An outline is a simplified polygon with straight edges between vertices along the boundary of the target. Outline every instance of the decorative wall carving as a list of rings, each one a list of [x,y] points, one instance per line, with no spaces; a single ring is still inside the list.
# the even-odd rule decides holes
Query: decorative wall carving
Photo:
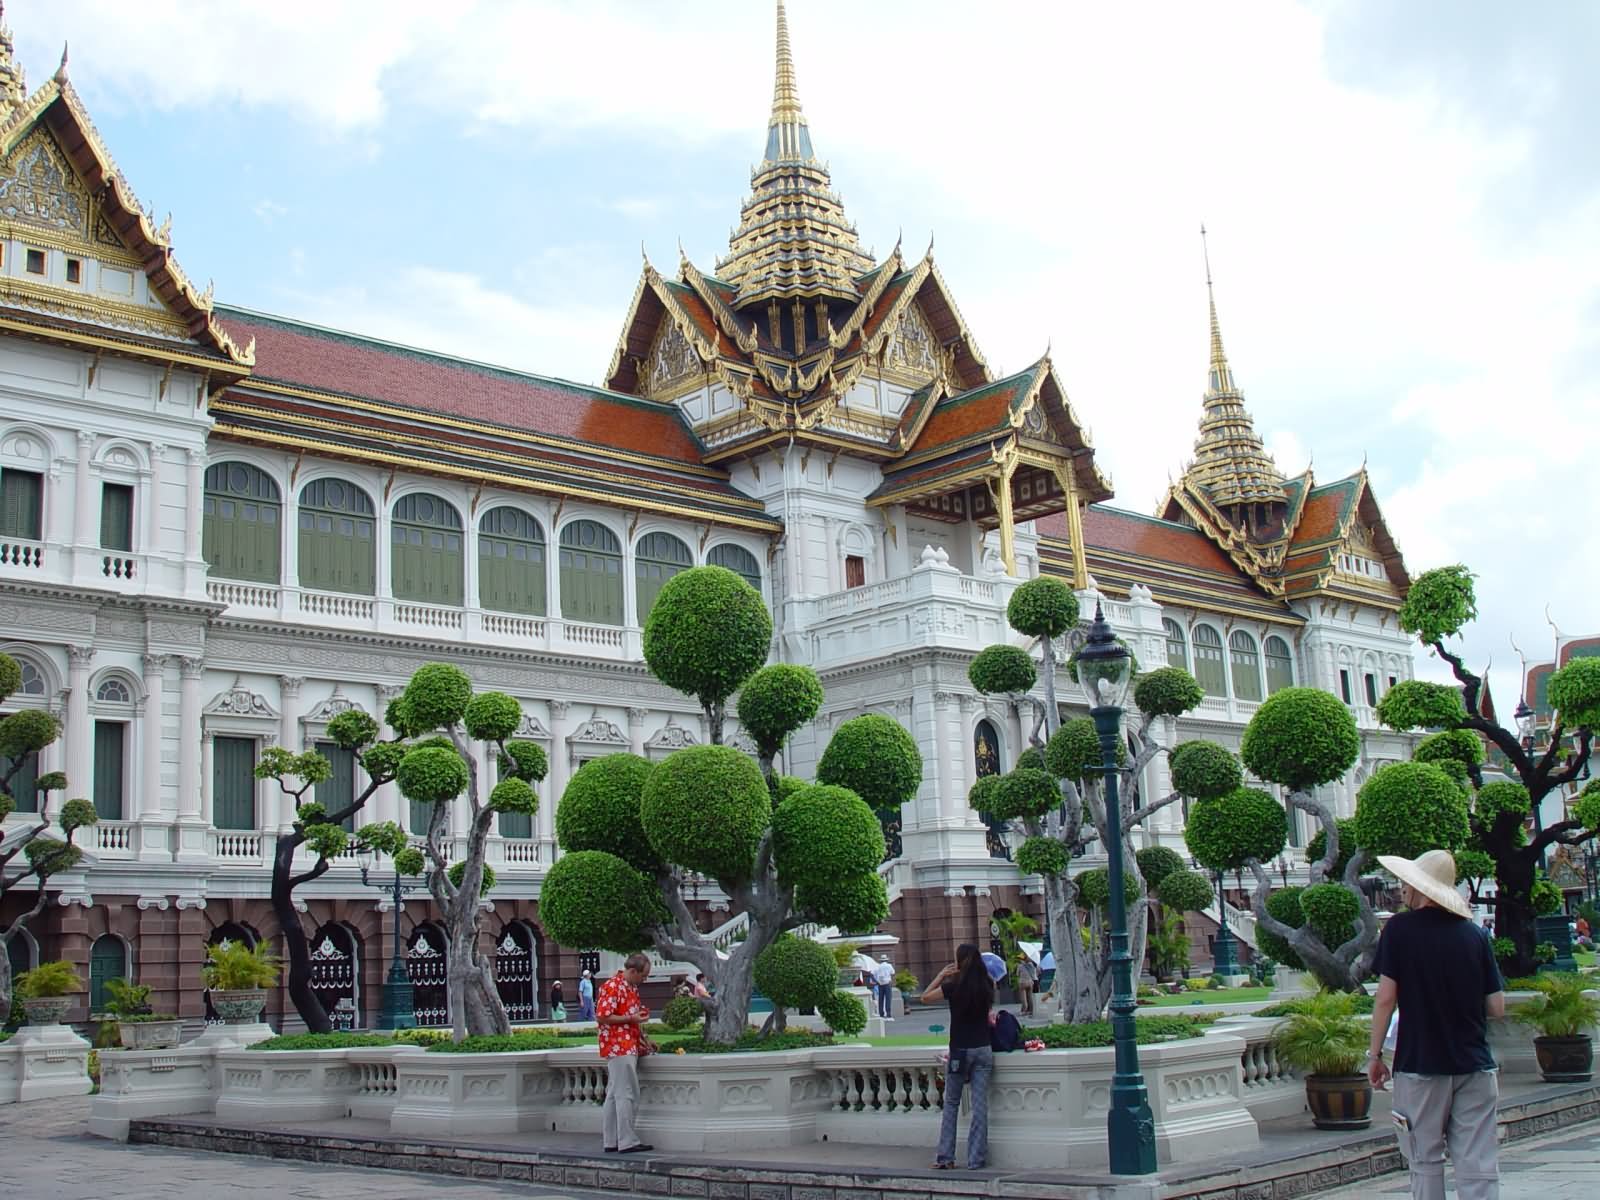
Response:
[[[915,304],[911,302],[903,310],[897,331],[888,344],[885,355],[885,364],[923,378],[931,378],[938,373],[939,350],[936,338]]]
[[[336,684],[334,692],[328,697],[313,707],[302,719],[307,724],[327,723],[337,716],[353,710],[361,710],[361,706],[340,693]]]
[[[536,716],[524,713],[521,723],[514,734],[515,738],[548,741],[551,737],[550,732]]]
[[[668,317],[663,320],[662,328],[648,357],[645,371],[648,393],[653,394],[670,389],[684,380],[700,373],[701,363],[698,355],[675,321]]]
[[[589,720],[578,726],[568,738],[569,743],[582,743],[598,745],[628,745],[628,739],[621,729],[614,723],[600,717],[597,710]]]
[[[203,710],[206,715],[217,715],[277,720],[279,714],[262,695],[253,692],[237,680],[231,688],[216,695]]]
[[[24,140],[0,168],[0,217],[60,232],[87,235],[90,202],[88,194],[47,130],[41,124]]]
[[[698,739],[692,731],[676,724],[675,717],[669,716],[667,724],[648,739],[644,744],[647,751],[669,752],[699,744]]]

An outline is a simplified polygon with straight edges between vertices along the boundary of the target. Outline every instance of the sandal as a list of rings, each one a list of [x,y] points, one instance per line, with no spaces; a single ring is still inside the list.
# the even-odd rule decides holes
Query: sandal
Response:
[[[940,1170],[956,1170],[956,1164],[952,1161],[950,1162],[936,1161],[932,1165],[933,1169]]]

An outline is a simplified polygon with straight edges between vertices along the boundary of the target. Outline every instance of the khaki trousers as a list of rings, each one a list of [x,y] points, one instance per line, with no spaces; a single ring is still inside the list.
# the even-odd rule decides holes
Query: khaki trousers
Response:
[[[637,1067],[638,1060],[635,1055],[628,1054],[607,1058],[607,1087],[603,1111],[603,1144],[606,1149],[626,1150],[641,1143],[634,1129],[635,1115],[639,1094]]]
[[[1408,1162],[1413,1200],[1445,1200],[1444,1165],[1447,1151],[1454,1170],[1458,1200],[1499,1200],[1497,1104],[1497,1072],[1491,1070],[1462,1075],[1428,1075],[1397,1072],[1393,1078],[1393,1112],[1408,1119],[1410,1130],[1397,1126],[1400,1148]]]

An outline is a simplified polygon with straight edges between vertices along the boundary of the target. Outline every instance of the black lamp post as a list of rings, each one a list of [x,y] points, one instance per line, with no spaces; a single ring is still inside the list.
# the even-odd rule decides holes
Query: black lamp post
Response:
[[[426,877],[416,883],[407,884],[398,869],[394,871],[392,881],[376,882],[369,879],[371,861],[362,863],[360,872],[362,885],[390,891],[394,915],[393,950],[388,975],[382,987],[382,1002],[378,1028],[391,1030],[415,1028],[414,991],[409,975],[404,952],[401,927],[405,894],[426,885]],[[375,854],[369,851],[369,859],[375,858]]]
[[[1215,871],[1215,878],[1219,912],[1219,926],[1214,942],[1214,974],[1225,977],[1235,976],[1239,974],[1235,941],[1230,929],[1227,918],[1228,911],[1223,870]]]
[[[1531,765],[1534,751],[1536,724],[1536,712],[1528,705],[1525,697],[1520,699],[1514,717],[1523,750]],[[1536,839],[1542,832],[1542,800],[1534,800],[1532,807],[1532,814]],[[1544,855],[1541,850],[1540,859],[1540,868],[1544,866]]]
[[[1113,986],[1110,1008],[1115,1060],[1107,1125],[1110,1170],[1113,1174],[1136,1175],[1153,1173],[1157,1168],[1153,1117],[1138,1060],[1135,1023],[1136,1004],[1128,939],[1116,749],[1126,693],[1132,676],[1130,652],[1117,641],[1098,604],[1088,639],[1077,660],[1079,678],[1091,701],[1091,716],[1099,737],[1105,786],[1106,828],[1103,832],[1108,858],[1110,925],[1109,939]]]

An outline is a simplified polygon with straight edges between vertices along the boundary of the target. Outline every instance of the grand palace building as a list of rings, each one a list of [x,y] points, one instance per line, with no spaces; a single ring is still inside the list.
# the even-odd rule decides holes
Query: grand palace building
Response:
[[[1364,471],[1327,481],[1282,473],[1251,424],[1211,307],[1206,378],[1194,454],[1154,514],[1122,510],[1051,357],[997,379],[931,253],[874,259],[861,246],[803,116],[780,2],[774,98],[763,151],[726,254],[714,263],[645,264],[601,388],[507,370],[223,305],[178,267],[170,228],[144,212],[63,69],[31,93],[0,31],[0,648],[22,666],[23,686],[6,704],[58,713],[64,735],[13,783],[25,811],[36,773],[61,770],[98,811],[81,868],[51,880],[49,907],[10,942],[13,965],[69,957],[95,984],[74,1015],[84,1017],[116,975],[156,985],[156,1008],[205,1015],[197,969],[209,941],[277,938],[267,896],[274,845],[293,819],[290,800],[252,770],[264,746],[326,749],[336,772],[317,794],[332,802],[364,786],[359,766],[325,739],[328,720],[353,707],[378,715],[419,665],[443,659],[523,703],[523,732],[550,752],[536,817],[499,816],[488,856],[499,877],[481,921],[513,1019],[530,1018],[551,978],[574,979],[582,947],[558,947],[541,932],[539,886],[556,855],[552,814],[569,776],[584,760],[622,750],[657,758],[707,737],[696,702],[655,683],[641,659],[641,626],[664,580],[697,563],[731,567],[761,592],[774,614],[773,659],[814,666],[827,688],[823,712],[788,748],[785,771],[806,776],[838,723],[868,710],[889,714],[915,735],[927,766],[886,861],[896,962],[924,976],[955,938],[985,939],[997,911],[1040,911],[1037,880],[1024,880],[965,796],[979,774],[1008,768],[1026,743],[1015,716],[969,686],[967,664],[983,646],[1008,638],[1005,603],[1021,580],[1054,573],[1104,610],[1143,665],[1171,662],[1194,672],[1207,698],[1162,738],[1207,737],[1233,746],[1260,701],[1288,684],[1325,688],[1348,704],[1364,736],[1360,764],[1328,793],[1346,811],[1365,776],[1409,747],[1374,720],[1378,697],[1412,673],[1411,643],[1395,620],[1409,578]],[[357,1026],[374,1021],[395,912],[352,855],[298,892],[324,998]],[[424,1022],[443,1023],[442,937],[420,892],[401,917]],[[422,827],[393,786],[381,789],[363,817]],[[1172,805],[1138,836],[1181,849],[1182,809]],[[707,931],[737,919],[713,887],[694,896]],[[35,899],[17,889],[0,906],[0,928]],[[1168,790],[1159,759],[1143,783],[1148,795]],[[268,1013],[293,1016],[281,993]],[[1069,684],[1066,708],[1088,708]]]

